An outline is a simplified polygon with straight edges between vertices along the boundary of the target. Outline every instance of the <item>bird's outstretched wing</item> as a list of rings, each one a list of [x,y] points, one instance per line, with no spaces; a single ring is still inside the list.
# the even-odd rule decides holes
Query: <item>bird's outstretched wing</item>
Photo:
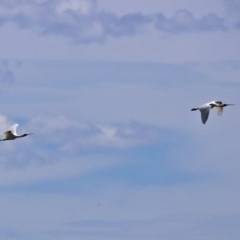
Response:
[[[1,134],[3,138],[0,140],[11,140],[15,139],[18,135],[16,131],[16,130],[19,125],[19,124],[16,123],[12,125],[4,132],[2,133]]]
[[[205,124],[208,118],[210,110],[208,108],[200,110],[201,111],[201,115],[202,123]]]
[[[16,138],[14,134],[13,134],[11,130],[9,130],[3,133],[3,139],[1,140],[12,140]]]
[[[17,132],[17,128],[19,125],[20,124],[16,123],[14,124],[9,127],[9,131],[11,131],[13,135],[17,136],[18,135]]]

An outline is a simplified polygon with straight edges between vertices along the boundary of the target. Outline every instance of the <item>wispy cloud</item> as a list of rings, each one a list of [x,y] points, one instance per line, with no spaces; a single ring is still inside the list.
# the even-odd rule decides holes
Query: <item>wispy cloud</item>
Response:
[[[95,154],[102,151],[112,149],[126,149],[139,146],[149,145],[159,140],[161,131],[158,127],[150,126],[135,122],[123,124],[84,124],[75,120],[71,120],[64,116],[59,116],[54,118],[46,117],[39,117],[30,121],[24,125],[19,126],[19,133],[26,132],[34,132],[34,135],[18,140],[1,142],[1,148],[0,173],[3,184],[15,184],[17,179],[19,179],[17,182],[27,182],[31,180],[37,181],[50,178],[63,177],[77,174],[84,174],[113,164],[117,164],[119,160],[105,158],[101,159],[101,155],[96,158]],[[5,116],[1,115],[0,118],[2,128],[10,124]],[[92,152],[92,154],[85,156],[85,152]]]
[[[150,144],[158,139],[160,130],[156,127],[143,124],[136,122],[132,122],[124,124],[103,124],[99,123],[93,124],[86,124],[79,122],[75,120],[69,119],[64,116],[59,116],[55,118],[49,118],[39,117],[31,121],[31,128],[38,130],[39,137],[37,141],[41,142],[56,143],[62,151],[67,151],[80,149],[103,148],[126,148],[148,144]]]
[[[220,31],[227,30],[227,29],[224,24],[224,19],[219,17],[215,14],[208,14],[204,16],[199,19],[195,18],[193,14],[189,11],[185,9],[177,11],[173,17],[167,18],[162,14],[161,13],[156,15],[156,27],[159,31],[166,32],[177,33],[205,31]]]
[[[172,17],[166,17],[164,13],[158,12],[154,14],[146,14],[139,12],[131,12],[120,16],[115,13],[107,11],[98,11],[97,0],[74,0],[68,1],[64,0],[38,1],[13,0],[11,1],[1,1],[0,5],[1,9],[0,13],[1,25],[9,22],[13,23],[22,28],[32,29],[43,35],[56,35],[68,38],[72,41],[78,43],[104,42],[109,37],[115,38],[134,35],[140,31],[145,31],[147,28],[152,27],[161,32],[182,33],[186,33],[202,31],[223,31],[227,30],[225,19],[213,13],[208,13],[204,16],[197,18],[191,12],[186,9],[179,10]]]

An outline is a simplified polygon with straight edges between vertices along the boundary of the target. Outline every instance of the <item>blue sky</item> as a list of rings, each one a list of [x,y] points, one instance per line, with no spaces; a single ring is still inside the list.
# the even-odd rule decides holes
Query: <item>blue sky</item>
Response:
[[[239,239],[240,210],[239,177],[239,149],[238,133],[240,117],[239,105],[240,49],[240,2],[236,0],[206,1],[114,0],[5,0],[0,2],[0,132],[16,122],[20,123],[19,132],[35,132],[31,136],[13,141],[2,142],[0,148],[0,213],[0,239],[19,240],[37,239],[56,240],[113,240],[154,239],[178,240]],[[202,125],[199,112],[191,112],[190,109],[211,100],[220,100],[237,105],[226,108],[222,118],[212,111],[206,125]]]

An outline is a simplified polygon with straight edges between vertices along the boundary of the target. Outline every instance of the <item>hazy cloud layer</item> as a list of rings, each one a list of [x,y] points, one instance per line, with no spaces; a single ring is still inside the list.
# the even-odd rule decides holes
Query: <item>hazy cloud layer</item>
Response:
[[[50,143],[54,143],[63,151],[78,151],[79,149],[106,148],[126,148],[148,144],[153,142],[158,139],[160,130],[156,127],[152,126],[149,126],[135,122],[130,123],[126,124],[86,124],[73,120],[67,118],[63,116],[61,116],[54,118],[44,118],[40,117],[35,119],[31,121],[31,128],[36,130],[38,135],[37,140],[40,144],[41,142]],[[46,139],[45,136],[49,136]]]
[[[146,14],[139,12],[133,12],[119,16],[115,13],[106,11],[99,11],[97,7],[97,0],[74,0],[68,1],[64,0],[40,1],[13,0],[11,1],[1,1],[0,6],[0,21],[1,25],[8,23],[13,23],[22,28],[32,29],[43,35],[57,35],[65,37],[74,42],[86,43],[97,42],[101,42],[105,41],[107,37],[118,37],[134,35],[140,31],[148,31],[145,29],[154,27],[158,31],[166,33],[186,33],[202,31],[224,31],[228,29],[225,23],[225,19],[213,13],[207,13],[199,18],[196,18],[191,12],[186,9],[179,10],[172,17],[166,17],[164,13],[158,12],[154,14]]]
[[[75,120],[71,120],[63,116],[60,116],[55,118],[39,117],[24,125],[20,125],[18,129],[19,134],[27,132],[33,132],[34,134],[20,140],[1,142],[0,178],[3,185],[8,184],[15,184],[17,177],[19,183],[31,180],[43,180],[45,179],[85,173],[108,165],[116,164],[116,160],[106,159],[100,160],[101,156],[91,158],[95,153],[112,149],[126,149],[151,144],[159,140],[161,132],[159,128],[142,124],[135,122],[124,124],[83,124]],[[1,115],[0,118],[2,132],[4,127],[11,125],[5,116]],[[85,155],[86,152],[91,152],[90,157]]]
[[[7,186],[48,181],[84,175],[94,172],[98,172],[113,166],[132,163],[130,159],[120,156],[130,151],[135,151],[142,148],[150,147],[161,142],[169,141],[168,133],[166,129],[150,124],[143,124],[137,121],[117,123],[112,122],[108,123],[96,122],[87,123],[82,121],[77,118],[60,115],[55,117],[51,116],[47,116],[43,114],[38,117],[33,117],[29,120],[21,122],[18,129],[18,134],[33,132],[34,134],[22,139],[1,142],[0,177],[0,186]],[[0,128],[1,132],[9,128],[10,125],[14,123],[14,120],[9,118],[4,115],[0,115]],[[25,106],[25,103],[18,104],[14,103],[18,106]]]
[[[176,12],[174,16],[170,18],[166,18],[163,14],[157,14],[156,17],[156,28],[160,31],[165,32],[180,33],[187,32],[208,31],[220,31],[227,30],[224,24],[224,19],[223,19],[219,17],[215,14],[208,14],[198,19],[195,18],[192,13],[185,9],[184,10],[180,10]]]

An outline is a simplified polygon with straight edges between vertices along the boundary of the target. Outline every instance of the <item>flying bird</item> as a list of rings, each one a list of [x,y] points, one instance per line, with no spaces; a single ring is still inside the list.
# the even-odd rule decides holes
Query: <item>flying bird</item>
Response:
[[[20,138],[25,137],[31,134],[34,134],[32,133],[26,133],[19,135],[18,135],[16,130],[19,125],[19,124],[16,123],[14,124],[11,126],[10,126],[9,130],[6,131],[2,133],[3,137],[1,140],[2,141],[9,140],[13,140],[17,138]]]
[[[221,101],[212,101],[207,103],[206,103],[196,108],[192,108],[191,111],[195,111],[198,110],[202,113],[201,114],[202,123],[205,124],[209,116],[209,113],[212,108],[216,108],[218,115],[221,116],[223,112],[223,108],[230,105],[235,105],[233,104],[228,104],[224,103]]]

